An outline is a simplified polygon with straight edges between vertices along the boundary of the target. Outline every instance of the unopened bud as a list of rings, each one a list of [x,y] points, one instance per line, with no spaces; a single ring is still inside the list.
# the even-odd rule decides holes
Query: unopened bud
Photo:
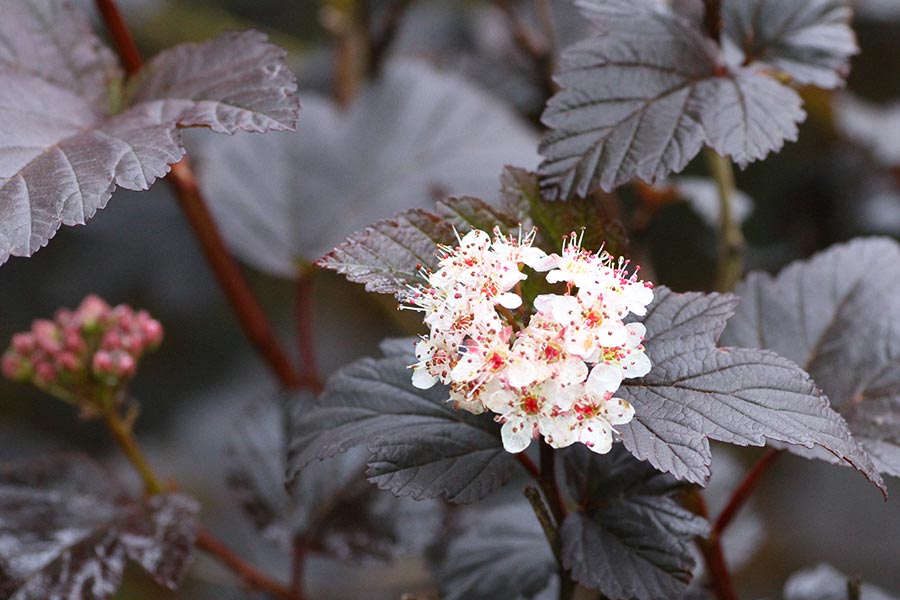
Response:
[[[112,309],[112,317],[121,329],[126,330],[131,329],[134,325],[134,311],[129,307],[125,305],[119,305]]]
[[[72,352],[63,352],[56,357],[56,362],[57,368],[61,371],[72,373],[79,371],[82,367],[82,360]]]
[[[44,351],[51,354],[62,350],[61,335],[59,327],[50,320],[37,320],[33,323],[32,330],[37,346]]]
[[[88,346],[80,330],[72,329],[67,329],[63,331],[63,341],[66,349],[72,352],[80,354],[88,351]]]
[[[101,348],[108,351],[115,351],[122,348],[122,338],[118,331],[110,330],[104,334],[101,344]]]
[[[141,329],[145,342],[149,348],[154,349],[158,347],[161,343],[163,338],[163,328],[160,322],[151,318],[149,318],[141,323]]]
[[[94,331],[99,327],[108,319],[111,308],[105,301],[98,296],[93,294],[86,297],[82,302],[77,310],[77,317],[85,331]]]
[[[0,366],[5,377],[11,380],[19,382],[29,381],[33,374],[33,369],[30,362],[14,352],[6,352],[0,361]]]
[[[30,355],[36,349],[36,343],[33,335],[29,333],[17,333],[12,337],[11,348],[17,353],[23,355]]]
[[[35,377],[35,381],[38,385],[55,383],[58,375],[55,368],[49,362],[42,362],[34,365]]]
[[[116,357],[115,372],[118,377],[123,378],[130,378],[134,376],[136,372],[136,363],[133,357],[129,354],[123,352]]]
[[[113,359],[109,352],[101,350],[94,354],[92,365],[92,369],[96,375],[102,378],[108,376],[112,371]]]

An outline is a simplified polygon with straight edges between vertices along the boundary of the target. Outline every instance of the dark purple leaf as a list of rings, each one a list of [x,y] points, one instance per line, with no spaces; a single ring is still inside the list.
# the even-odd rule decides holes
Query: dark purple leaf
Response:
[[[530,600],[543,594],[550,587],[555,588],[559,568],[537,519],[527,503],[520,496],[520,501],[489,508],[478,507],[471,510],[464,527],[438,548],[439,556],[435,566],[435,574],[443,600],[466,600],[472,598],[509,598],[515,600]]]
[[[850,26],[852,11],[847,0],[726,0],[723,4],[724,38],[740,51],[739,61],[745,64],[760,62],[761,66],[776,69],[788,74],[799,84],[810,84],[825,88],[834,88],[842,85],[850,67],[850,57],[858,52],[855,35]]]
[[[201,147],[198,169],[203,187],[215,201],[210,207],[233,252],[255,267],[278,276],[290,278],[340,243],[345,237],[377,221],[409,209],[430,209],[438,198],[466,195],[486,197],[495,191],[497,178],[505,164],[537,165],[536,135],[502,104],[459,76],[443,73],[421,63],[406,61],[388,64],[383,76],[363,92],[345,112],[331,100],[312,94],[304,96],[304,116],[295,135],[242,136]]]
[[[793,90],[749,68],[728,69],[717,46],[690,21],[654,0],[580,0],[579,7],[601,30],[600,34],[566,49],[555,77],[562,89],[549,102],[542,118],[551,130],[539,147],[544,160],[539,169],[543,194],[549,200],[584,197],[597,186],[608,191],[637,177],[651,183],[683,169],[705,143],[743,165],[781,148],[785,140],[796,140],[796,124],[805,117],[799,96]]]
[[[844,416],[854,436],[871,455],[879,472],[900,476],[900,309],[900,248],[894,240],[883,238],[857,240],[828,250],[807,261],[794,262],[774,278],[762,273],[751,273],[736,291],[743,299],[723,336],[724,343],[770,349],[804,367],[829,397],[836,410]]]
[[[403,554],[420,550],[427,544],[442,516],[436,502],[418,502],[408,498],[400,498],[380,490],[367,481],[365,476],[367,452],[359,449],[310,465],[302,471],[287,491],[284,485],[286,442],[286,405],[281,398],[253,402],[237,422],[229,443],[228,483],[244,509],[265,537],[288,553],[297,539],[309,550],[341,560],[357,562],[386,561]],[[312,395],[300,394],[294,397],[295,402],[313,402]]]
[[[324,391],[314,404],[297,404],[292,416],[288,447],[288,479],[290,484],[313,461],[330,457],[359,446],[366,446],[370,452],[367,475],[371,482],[400,496],[409,495],[417,499],[443,496],[452,502],[469,503],[486,496],[506,483],[516,468],[513,456],[504,450],[500,441],[499,428],[488,415],[477,416],[453,408],[446,403],[448,396],[446,388],[439,385],[425,391],[412,386],[408,365],[415,361],[412,351],[414,340],[409,340],[409,353],[376,360],[368,358],[351,363],[331,377]]]
[[[675,499],[679,484],[647,463],[637,460],[620,447],[615,447],[610,455],[600,456],[580,446],[564,452],[564,459],[569,487],[579,509],[568,516],[561,529],[564,564],[581,584],[601,592],[611,600],[654,600],[658,598],[678,598],[686,589],[696,563],[691,551],[695,537],[708,535],[709,527],[706,521],[682,507]]]
[[[424,279],[418,274],[421,268],[436,268],[437,262],[436,254],[438,244],[453,244],[457,241],[454,231],[465,232],[472,228],[490,231],[495,225],[508,230],[518,225],[515,218],[475,198],[449,198],[437,203],[436,214],[418,209],[407,211],[393,218],[377,222],[364,230],[353,234],[345,242],[317,261],[316,265],[345,274],[350,281],[366,284],[366,290],[375,293],[396,294],[408,291],[408,286],[423,283]]]
[[[654,301],[643,321],[647,329],[646,349],[654,368],[642,379],[626,381],[618,393],[635,406],[635,420],[619,429],[626,448],[639,459],[646,460],[659,469],[696,483],[704,483],[709,475],[710,454],[708,438],[738,445],[764,445],[768,440],[810,449],[818,446],[858,469],[883,491],[884,485],[868,454],[852,436],[846,422],[830,406],[828,400],[800,367],[770,351],[746,348],[718,348],[716,342],[738,301],[735,296],[697,293],[676,294],[665,288],[656,288]]]
[[[107,203],[116,186],[144,191],[185,154],[178,127],[205,126],[220,132],[293,128],[298,106],[293,94],[296,83],[283,64],[283,52],[268,43],[258,33],[225,34],[210,42],[179,47],[163,52],[132,80],[124,83],[112,55],[92,32],[86,17],[66,0],[25,0],[0,3],[0,182],[0,263],[14,256],[29,256],[49,241],[61,225],[82,225]],[[126,99],[118,98],[124,85]]]
[[[108,475],[86,459],[78,456],[62,456],[0,466],[0,594],[18,600],[66,600],[70,598],[89,600],[109,598],[119,586],[127,559],[137,562],[160,584],[174,590],[179,586],[191,561],[197,527],[194,519],[198,508],[194,500],[179,494],[159,494],[142,503],[128,500],[113,486]]]

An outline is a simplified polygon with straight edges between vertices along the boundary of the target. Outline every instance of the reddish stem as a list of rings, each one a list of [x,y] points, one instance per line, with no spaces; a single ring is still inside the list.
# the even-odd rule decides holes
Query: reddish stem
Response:
[[[697,538],[697,543],[703,555],[712,588],[718,600],[737,600],[737,596],[734,590],[730,573],[726,564],[719,538],[714,531],[709,538]],[[709,514],[705,501],[699,489],[694,488],[687,494],[686,501],[692,511],[708,520]]]
[[[315,341],[313,327],[313,307],[314,271],[310,270],[300,274],[297,282],[295,300],[295,323],[300,362],[300,377],[306,387],[316,393],[320,392],[323,386],[317,363],[315,348]]]
[[[288,387],[302,387],[308,384],[299,376],[282,350],[273,329],[238,265],[228,252],[199,189],[197,180],[186,159],[172,166],[168,180],[173,189],[179,203],[194,232],[211,267],[237,315],[244,332],[267,362],[283,384]],[[128,74],[132,75],[140,70],[143,64],[135,42],[114,0],[96,0],[96,4],[117,49],[123,66]]]
[[[557,527],[561,527],[568,513],[557,482],[556,473],[556,466],[555,455],[552,447],[542,440],[540,442],[540,476],[539,481],[553,515],[557,523]]]
[[[538,467],[526,453],[522,452],[515,455],[518,461],[535,480],[540,480],[541,475],[540,470]]]
[[[129,76],[141,70],[143,64],[140,53],[128,28],[114,0],[96,0],[96,4],[119,55],[122,65]]]
[[[723,24],[721,10],[722,0],[704,0],[705,13],[704,22],[704,27],[708,36],[718,44],[720,37]]]
[[[726,506],[717,518],[713,528],[713,536],[720,537],[739,511],[750,497],[757,486],[761,476],[776,459],[783,453],[776,449],[768,449],[754,464],[741,483],[734,491]]]
[[[281,347],[272,327],[237,263],[228,252],[199,189],[197,180],[186,159],[173,165],[168,180],[175,191],[175,195],[201,247],[225,294],[236,313],[244,332],[284,385],[293,388],[303,387],[307,383],[296,371]]]
[[[198,533],[196,546],[211,555],[237,575],[247,588],[267,593],[280,600],[307,600],[305,595],[299,591],[294,591],[274,581],[251,565],[207,531],[202,528]]]
[[[294,541],[293,545],[292,566],[292,580],[291,587],[294,593],[302,595],[304,594],[303,590],[305,577],[305,565],[307,552],[307,548],[304,541],[301,537],[297,537]]]

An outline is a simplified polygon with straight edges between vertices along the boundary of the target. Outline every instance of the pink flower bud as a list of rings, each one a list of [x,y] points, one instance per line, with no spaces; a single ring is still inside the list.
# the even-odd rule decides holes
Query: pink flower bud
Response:
[[[95,374],[100,377],[105,377],[111,373],[113,364],[113,359],[109,352],[102,350],[96,353],[93,358],[92,367]]]
[[[141,323],[141,332],[146,343],[149,348],[154,349],[161,344],[163,337],[163,329],[161,323],[149,317],[147,320]]]
[[[131,329],[134,325],[134,311],[126,305],[117,305],[112,311],[112,316],[120,328],[126,330]]]
[[[46,352],[52,354],[62,350],[61,335],[59,327],[50,320],[35,320],[32,326],[32,330],[37,346]]]
[[[104,323],[109,317],[111,309],[109,305],[102,299],[98,296],[93,294],[86,297],[77,309],[77,319],[85,330],[93,330]]]
[[[79,354],[87,352],[88,348],[87,343],[82,335],[81,331],[77,329],[70,329],[68,328],[63,331],[63,337],[65,348],[70,351]]]
[[[8,351],[2,358],[0,362],[4,376],[11,380],[21,382],[29,380],[33,373],[32,366],[29,361],[16,354]]]
[[[143,350],[143,340],[139,337],[135,335],[123,335],[121,338],[121,348],[132,355],[136,356],[141,354]]]
[[[63,352],[56,357],[56,365],[59,370],[71,373],[79,371],[82,367],[82,363],[78,356],[71,352]]]
[[[122,348],[122,338],[118,331],[110,330],[104,334],[101,344],[102,349],[110,351],[118,350]]]
[[[47,362],[42,362],[34,366],[36,384],[53,384],[57,379],[57,372],[51,364]]]
[[[134,376],[136,372],[136,363],[133,357],[126,353],[120,353],[117,357],[115,369],[117,375],[122,378],[130,378]]]
[[[25,355],[30,355],[36,349],[36,342],[33,335],[29,333],[17,333],[12,338],[11,346],[18,354]]]
[[[74,313],[68,309],[62,308],[58,309],[54,315],[54,319],[58,325],[65,327],[65,326],[70,324],[74,319]]]

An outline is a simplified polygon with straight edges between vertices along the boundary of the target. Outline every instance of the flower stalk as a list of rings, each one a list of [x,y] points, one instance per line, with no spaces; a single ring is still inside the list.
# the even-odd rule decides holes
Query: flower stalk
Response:
[[[718,264],[715,288],[721,292],[728,292],[734,289],[743,272],[743,259],[745,243],[740,223],[736,219],[734,208],[734,199],[736,190],[733,167],[729,159],[720,155],[710,148],[705,148],[705,155],[710,173],[716,183],[720,209],[720,227],[718,245]]]

